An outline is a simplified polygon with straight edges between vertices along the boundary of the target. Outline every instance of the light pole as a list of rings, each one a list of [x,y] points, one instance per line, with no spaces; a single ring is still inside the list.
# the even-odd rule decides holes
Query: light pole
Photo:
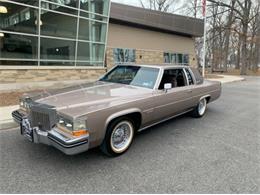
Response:
[[[206,55],[206,20],[207,22],[206,18],[207,19],[206,15],[206,11],[207,1],[205,0],[203,0],[203,8],[204,24],[204,29],[203,44],[203,55],[202,70],[202,76],[205,77],[205,71]]]

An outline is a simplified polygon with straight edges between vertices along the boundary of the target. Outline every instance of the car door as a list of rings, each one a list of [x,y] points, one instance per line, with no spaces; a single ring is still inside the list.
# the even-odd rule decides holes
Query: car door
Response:
[[[154,116],[155,114],[154,119],[157,121],[179,114],[188,110],[193,106],[192,99],[192,86],[190,85],[189,84],[187,80],[187,76],[183,68],[173,68],[171,69],[165,69],[162,77],[161,82],[157,90],[155,91],[154,96],[155,101]],[[169,82],[171,83],[173,87],[167,91],[163,89],[164,84]],[[172,76],[173,77],[171,82],[170,76]]]
[[[192,97],[192,98],[190,102],[190,104],[193,108],[194,107],[198,104],[198,98],[195,97],[198,96],[198,85],[196,85],[196,80],[194,75],[190,68],[186,67],[188,68],[184,68],[188,84],[189,87],[188,87],[192,92],[191,91]]]

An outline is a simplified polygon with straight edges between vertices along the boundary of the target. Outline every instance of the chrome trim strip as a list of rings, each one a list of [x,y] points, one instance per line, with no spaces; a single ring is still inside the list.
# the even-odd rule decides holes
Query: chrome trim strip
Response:
[[[64,148],[71,148],[76,147],[81,145],[86,144],[88,143],[88,139],[87,139],[84,141],[69,145],[66,144],[61,142],[62,141],[48,135],[48,138],[58,144]]]
[[[193,99],[193,97],[189,97],[191,98],[186,98],[186,99],[173,102],[162,105],[154,107],[156,109],[167,106],[173,105],[177,103],[182,102]]]

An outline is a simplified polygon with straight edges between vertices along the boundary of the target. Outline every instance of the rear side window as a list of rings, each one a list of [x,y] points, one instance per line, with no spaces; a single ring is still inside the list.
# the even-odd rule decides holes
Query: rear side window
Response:
[[[187,68],[185,68],[185,70],[186,72],[189,85],[193,85],[194,83],[192,75],[189,69]]]
[[[196,68],[192,68],[191,66],[190,70],[191,69],[195,77],[196,83],[197,84],[202,84],[204,79],[203,78],[199,72]]]
[[[187,85],[186,78],[185,74],[183,69],[166,69],[168,70],[164,70],[164,73],[161,82],[159,86],[159,89],[163,89],[164,88],[164,84],[169,83],[171,83],[173,88],[182,87]]]

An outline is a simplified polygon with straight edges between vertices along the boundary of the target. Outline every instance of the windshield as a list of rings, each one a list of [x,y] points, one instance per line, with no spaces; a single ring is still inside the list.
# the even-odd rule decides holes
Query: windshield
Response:
[[[99,80],[101,81],[117,83],[138,86],[152,89],[154,86],[159,72],[159,68],[155,68],[136,66],[135,66],[122,65],[118,66],[108,73],[102,78]]]

